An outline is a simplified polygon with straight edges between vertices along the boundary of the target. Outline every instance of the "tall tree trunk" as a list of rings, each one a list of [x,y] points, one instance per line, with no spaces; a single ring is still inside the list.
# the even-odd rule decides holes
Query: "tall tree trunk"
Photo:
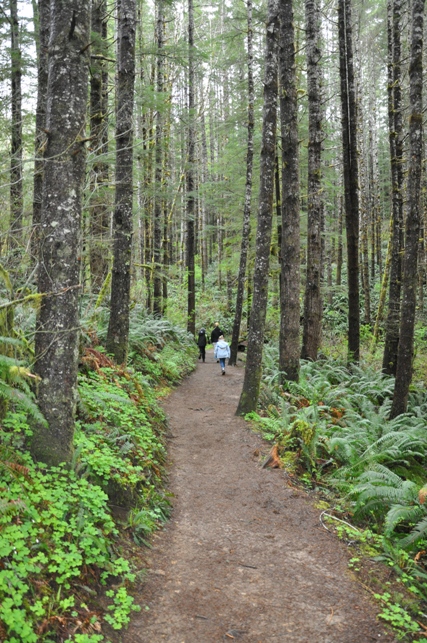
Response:
[[[135,0],[120,0],[118,6],[117,83],[116,108],[116,183],[114,221],[113,225],[114,239],[114,254],[112,274],[110,316],[107,338],[107,349],[119,364],[126,362],[129,331],[129,319],[132,231],[133,177],[133,119],[135,68],[135,46],[136,12]]]
[[[316,360],[321,340],[322,299],[321,292],[322,218],[323,202],[321,188],[322,116],[320,50],[320,11],[319,0],[305,0],[306,20],[307,58],[307,80],[309,123],[308,162],[308,219],[307,242],[307,266],[305,292],[303,338],[301,355],[302,359]]]
[[[343,259],[343,201],[341,194],[338,199],[338,244],[337,259],[336,282],[336,286],[341,286],[342,271]]]
[[[170,217],[168,212],[169,203],[164,193],[162,202],[163,216],[162,239],[162,261],[163,265],[162,286],[162,315],[166,314],[168,303],[168,297],[169,267],[171,264],[170,220],[174,207],[172,203]],[[171,175],[170,143],[171,135],[171,84],[167,82],[168,99],[167,97],[168,115],[164,131],[164,145],[163,156],[164,160],[163,175],[163,183],[164,189]]]
[[[37,100],[35,126],[35,156],[34,171],[33,194],[33,208],[31,246],[31,253],[34,262],[37,262],[40,245],[40,229],[42,206],[43,172],[44,165],[43,154],[43,148],[46,143],[46,106],[48,75],[48,49],[50,22],[50,0],[39,0],[38,5],[38,57],[37,88]]]
[[[155,192],[153,233],[153,261],[154,265],[153,286],[153,311],[155,315],[161,315],[162,311],[162,288],[161,265],[162,228],[163,182],[163,120],[164,64],[164,5],[163,0],[157,0],[156,6],[157,14],[156,30],[157,46],[157,59],[156,63],[157,75],[157,105],[155,135]]]
[[[10,174],[10,237],[9,244],[13,254],[22,247],[23,239],[23,193],[22,170],[22,91],[21,87],[22,69],[22,59],[19,39],[18,5],[17,0],[10,0],[11,55],[11,151]]]
[[[144,215],[144,255],[146,291],[146,306],[148,311],[152,312],[153,308],[152,286],[153,278],[153,227],[152,222],[153,218],[154,206],[153,199],[150,194],[146,200],[146,205]],[[150,142],[154,137],[154,117],[152,111],[146,117],[147,122],[146,133],[147,142],[146,147],[146,158],[144,178],[144,189],[149,195],[151,186],[154,181],[153,176],[153,164],[154,149]],[[154,86],[155,76],[155,65],[152,63],[151,72],[150,85]]]
[[[423,65],[422,55],[423,51],[423,36],[424,0],[413,0],[412,7],[412,24],[411,57],[409,73],[410,85],[410,107],[411,111],[409,124],[410,156],[407,193],[408,209],[405,231],[405,242],[404,265],[402,288],[402,300],[400,320],[400,334],[397,359],[395,386],[390,417],[393,418],[406,411],[408,394],[412,376],[414,333],[416,306],[417,280],[417,266],[421,213],[421,185],[423,138],[423,118],[422,99]]]
[[[360,306],[359,283],[359,204],[357,142],[357,132],[356,87],[354,75],[351,12],[351,0],[339,0],[338,7],[339,40],[340,62],[340,76],[342,119],[343,165],[346,220],[347,251],[348,293],[348,356],[350,361],[358,362],[360,355]]]
[[[253,285],[253,294],[248,337],[248,350],[243,387],[236,414],[243,415],[256,409],[258,401],[262,370],[262,359],[268,290],[268,280],[272,224],[276,144],[277,100],[278,80],[277,81],[278,63],[279,10],[279,0],[269,0],[268,4],[264,88],[264,100],[262,142],[260,166],[260,184],[256,246],[256,255]]]
[[[195,223],[195,169],[195,100],[194,96],[195,90],[195,71],[194,48],[194,9],[193,0],[188,0],[188,113],[189,117],[188,138],[187,179],[186,185],[187,193],[187,236],[186,257],[187,279],[187,330],[195,336]]]
[[[293,22],[293,0],[283,0],[280,4],[279,72],[280,82],[280,109],[282,152],[282,222],[281,249],[280,328],[279,366],[286,379],[298,382],[300,365],[300,236],[299,168],[296,77],[294,29]]]
[[[90,25],[90,9],[86,0],[51,0],[51,33],[49,43],[49,66],[46,128],[48,132],[45,159],[38,287],[39,293],[46,293],[42,300],[36,331],[36,372],[39,376],[38,397],[40,409],[47,421],[47,426],[37,426],[34,431],[31,449],[35,459],[54,465],[72,459],[77,376],[79,324],[78,314],[80,229],[83,185],[85,170],[85,148],[81,139],[84,134],[87,101]]]
[[[92,31],[96,34],[91,65],[90,96],[90,122],[91,146],[95,157],[90,175],[90,200],[89,204],[90,218],[90,268],[92,288],[94,292],[98,292],[102,286],[107,276],[109,268],[109,259],[108,240],[110,229],[108,182],[109,177],[108,164],[105,157],[108,152],[108,75],[105,58],[107,53],[106,49],[107,29],[108,25],[106,0],[92,0]]]
[[[362,201],[361,223],[360,221],[361,228],[360,232],[361,259],[362,268],[361,272],[364,297],[364,324],[370,326],[371,322],[370,282],[369,263],[369,251],[368,228],[368,219],[369,215],[368,210],[368,204],[366,196]]]
[[[247,21],[248,25],[247,44],[248,88],[248,125],[246,165],[246,175],[245,198],[244,204],[242,236],[240,252],[240,258],[234,320],[233,325],[229,364],[236,365],[237,360],[238,344],[243,306],[244,289],[247,259],[249,245],[252,190],[253,157],[254,151],[253,139],[254,129],[254,91],[253,68],[253,42],[252,19],[252,0],[247,0]]]
[[[388,7],[388,100],[389,122],[389,140],[391,164],[392,196],[392,232],[388,311],[385,327],[386,331],[382,367],[384,372],[390,375],[396,375],[398,345],[399,341],[400,310],[402,271],[402,251],[404,242],[403,201],[403,129],[401,71],[401,36],[402,0],[389,0]]]
[[[206,197],[203,194],[201,204],[201,228],[200,241],[201,245],[200,249],[201,259],[202,285],[202,289],[205,290],[205,283],[208,267],[208,223],[209,217],[207,209]],[[204,108],[201,113],[201,149],[202,183],[207,185],[208,179],[208,155],[206,129],[205,114]]]

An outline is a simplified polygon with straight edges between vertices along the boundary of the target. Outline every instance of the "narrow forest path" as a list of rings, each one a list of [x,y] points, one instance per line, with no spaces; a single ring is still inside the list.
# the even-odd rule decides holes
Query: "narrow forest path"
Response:
[[[205,364],[199,363],[195,371],[163,404],[170,419],[170,490],[175,494],[172,520],[154,538],[149,558],[150,570],[139,599],[142,608],[121,640],[125,643],[212,643],[236,640],[253,643],[281,642],[304,643],[368,643],[372,641],[395,641],[376,620],[370,598],[350,576],[347,565],[348,557],[345,547],[321,527],[317,512],[306,493],[287,486],[283,471],[261,468],[257,451],[265,446],[261,439],[250,431],[245,421],[234,415],[243,382],[243,367],[229,368],[224,378],[210,351]]]

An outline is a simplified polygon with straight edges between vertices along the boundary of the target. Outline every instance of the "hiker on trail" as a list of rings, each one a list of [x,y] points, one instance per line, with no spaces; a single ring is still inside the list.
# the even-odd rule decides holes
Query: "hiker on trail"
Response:
[[[215,344],[214,357],[219,360],[222,372],[222,375],[225,375],[225,360],[230,357],[230,348],[228,343],[224,339],[222,333],[219,337],[218,342]]]
[[[206,332],[204,328],[201,328],[199,332],[198,337],[197,344],[199,348],[199,354],[198,359],[202,359],[203,363],[205,362],[206,351],[206,347],[207,341]]]
[[[211,343],[213,344],[214,352],[214,356],[215,354],[216,343],[217,343],[219,338],[222,334],[222,332],[219,326],[219,322],[217,320],[214,324],[214,328],[211,333]]]

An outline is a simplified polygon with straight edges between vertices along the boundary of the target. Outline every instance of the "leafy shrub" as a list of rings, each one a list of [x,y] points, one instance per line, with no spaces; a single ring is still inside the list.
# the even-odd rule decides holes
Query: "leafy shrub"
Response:
[[[26,437],[32,434],[27,412],[40,419],[28,387],[14,388],[28,397],[14,394],[8,413],[0,425],[0,498],[0,532],[0,639],[15,643],[52,642],[56,640],[73,640],[77,643],[96,643],[104,639],[101,622],[106,621],[114,629],[119,629],[128,623],[131,611],[136,608],[129,592],[134,578],[130,563],[121,556],[118,526],[110,511],[111,498],[118,498],[127,507],[132,506],[127,523],[121,525],[123,534],[132,534],[136,542],[142,543],[159,522],[165,520],[170,508],[168,496],[160,487],[165,453],[164,439],[165,417],[157,402],[156,389],[179,378],[194,365],[195,344],[191,337],[167,324],[155,324],[150,321],[143,333],[146,340],[134,343],[143,364],[154,364],[157,368],[141,372],[118,368],[102,353],[92,348],[82,357],[82,372],[79,378],[79,401],[75,437],[75,454],[72,469],[41,467],[33,463],[25,449]],[[100,607],[99,592],[103,585],[102,593],[108,602],[106,609]]]

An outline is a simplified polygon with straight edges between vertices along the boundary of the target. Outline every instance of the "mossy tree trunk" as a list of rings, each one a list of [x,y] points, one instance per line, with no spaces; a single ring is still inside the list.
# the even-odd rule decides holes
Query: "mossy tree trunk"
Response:
[[[13,254],[22,248],[23,238],[23,186],[22,165],[23,161],[22,120],[22,90],[21,86],[22,74],[22,59],[20,43],[20,32],[18,18],[18,0],[10,0],[11,60],[11,150],[10,173],[10,226],[9,247]]]
[[[162,302],[162,232],[164,193],[164,170],[163,163],[164,155],[163,151],[164,141],[164,107],[163,103],[164,83],[164,41],[165,37],[164,16],[164,0],[157,0],[156,5],[157,18],[156,23],[157,56],[156,63],[156,77],[157,104],[155,134],[155,188],[153,234],[153,266],[154,270],[153,281],[153,311],[155,315],[161,315],[163,307]]]
[[[276,145],[278,76],[279,0],[269,0],[268,5],[265,65],[263,122],[260,167],[260,185],[256,242],[256,254],[253,284],[253,294],[249,328],[247,357],[243,387],[236,414],[243,415],[257,408],[262,370],[262,360],[267,301],[271,236],[272,232],[273,203]]]
[[[393,418],[406,411],[409,388],[412,376],[413,357],[417,286],[417,267],[421,214],[421,181],[423,150],[423,115],[422,96],[423,74],[423,44],[424,0],[413,0],[412,9],[412,23],[411,56],[409,73],[410,83],[410,106],[411,110],[409,128],[410,149],[409,173],[407,191],[408,210],[405,231],[405,245],[399,341],[395,385],[391,412],[389,417]]]
[[[359,281],[359,179],[357,145],[357,119],[356,86],[354,72],[352,33],[351,0],[339,0],[338,7],[341,107],[342,115],[343,172],[344,178],[344,197],[347,241],[348,304],[348,359],[352,362],[358,362],[360,355],[360,304]]]
[[[307,243],[307,265],[305,291],[303,336],[301,356],[303,359],[316,360],[321,340],[322,298],[321,293],[322,225],[323,201],[321,188],[322,174],[321,166],[322,158],[322,112],[320,30],[320,0],[305,0],[306,20],[308,105],[309,117],[308,166],[308,191],[307,204],[308,208]]]
[[[78,308],[80,261],[80,234],[83,182],[85,174],[85,144],[81,140],[85,127],[87,100],[90,29],[90,6],[85,0],[51,0],[51,10],[46,120],[47,139],[43,190],[38,288],[40,293],[48,293],[42,300],[36,330],[36,360],[35,369],[41,380],[38,387],[38,400],[40,409],[47,421],[47,426],[35,426],[31,449],[35,459],[51,465],[70,461],[72,457],[77,376],[79,327]]]
[[[195,62],[194,58],[195,54],[194,47],[194,9],[193,0],[188,0],[188,124],[188,136],[186,182],[186,187],[187,191],[186,198],[187,231],[186,252],[187,294],[187,330],[195,336],[195,306],[196,302],[195,291],[195,223],[196,210],[195,187],[196,183],[195,178]]]
[[[110,315],[107,339],[107,351],[113,355],[117,363],[125,363],[127,356],[129,328],[132,232],[133,178],[133,121],[135,66],[136,10],[135,0],[120,0],[118,7],[116,117],[116,184],[113,228],[114,236],[114,252],[112,276]]]
[[[382,368],[384,372],[390,375],[396,375],[400,317],[402,267],[402,252],[404,241],[403,204],[403,182],[404,178],[402,92],[401,61],[402,0],[389,0],[388,7],[388,91],[389,139],[391,166],[392,231],[391,238],[391,253],[388,310],[385,326],[385,338]]]
[[[92,37],[94,42],[92,46],[90,93],[90,121],[91,147],[95,158],[90,173],[90,263],[91,283],[93,292],[99,292],[108,274],[110,261],[109,243],[110,227],[110,203],[108,186],[109,174],[109,167],[106,158],[108,151],[108,74],[106,58],[108,54],[107,37],[108,24],[106,0],[93,0],[92,7]]]
[[[50,25],[50,0],[39,0],[38,5],[38,18],[36,22],[38,28],[36,40],[38,44],[37,90],[37,101],[35,127],[35,154],[33,188],[33,211],[31,245],[31,252],[34,263],[38,260],[42,204],[43,172],[44,163],[43,158],[43,148],[46,142],[46,100],[48,76],[48,48]]]
[[[254,131],[254,90],[253,67],[253,43],[252,20],[252,4],[251,0],[247,0],[247,18],[248,24],[247,47],[248,89],[248,126],[246,164],[246,174],[245,197],[243,215],[242,240],[241,239],[240,257],[234,321],[233,325],[229,364],[236,365],[241,321],[243,307],[244,289],[248,251],[249,247],[251,205],[252,197],[252,183],[253,165],[254,145],[253,141]]]
[[[280,7],[279,69],[280,87],[280,112],[282,151],[282,218],[281,243],[280,327],[279,365],[284,378],[298,382],[300,365],[300,222],[299,169],[298,130],[298,115],[295,56],[295,40],[293,20],[293,0],[282,0]]]

